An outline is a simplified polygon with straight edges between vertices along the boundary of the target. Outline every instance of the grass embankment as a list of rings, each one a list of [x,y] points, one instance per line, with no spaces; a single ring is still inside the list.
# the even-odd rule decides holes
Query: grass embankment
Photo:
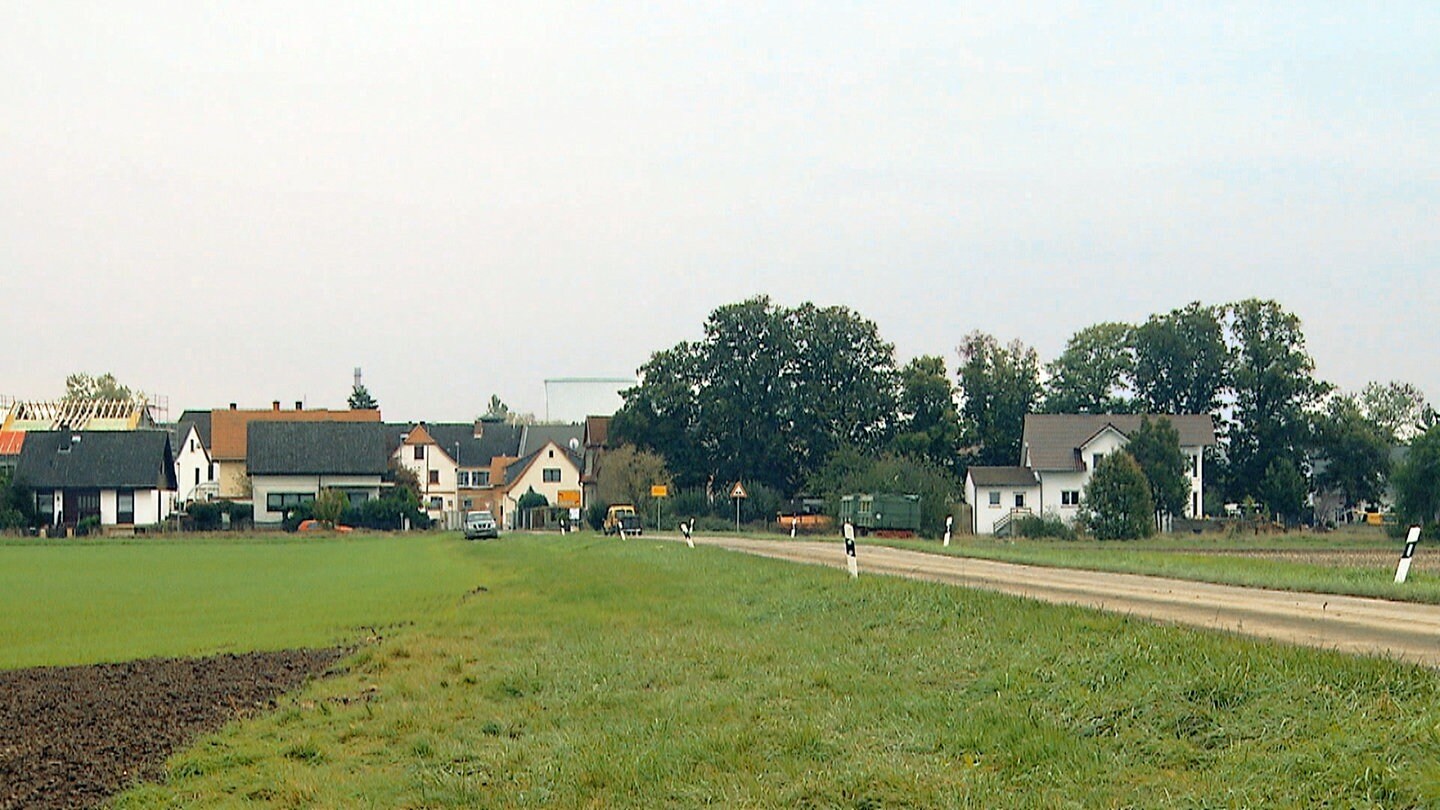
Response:
[[[921,551],[1044,566],[1151,575],[1231,585],[1371,597],[1433,604],[1440,603],[1440,579],[1428,559],[1434,551],[1422,546],[1405,584],[1394,584],[1394,572],[1404,542],[1378,537],[1355,539],[1308,535],[1294,535],[1285,537],[1255,538],[1164,537],[1145,541],[1070,541],[1018,539],[1011,541],[959,536],[946,549],[938,541],[866,539],[870,542]]]
[[[81,664],[157,657],[349,644],[370,634],[366,628],[413,620],[450,601],[468,579],[462,550],[436,536],[359,536],[343,539],[275,535],[266,537],[189,540],[8,541],[0,544],[0,669],[45,665]]]
[[[140,787],[118,800],[118,807],[238,805],[260,799],[278,806],[361,807],[961,807],[1419,806],[1440,802],[1440,679],[1430,670],[1169,627],[946,586],[876,577],[850,581],[843,573],[645,539],[622,542],[584,535],[567,538],[511,537],[436,554],[466,585],[353,657],[349,674],[312,685],[277,712],[228,729],[172,760],[168,784]]]

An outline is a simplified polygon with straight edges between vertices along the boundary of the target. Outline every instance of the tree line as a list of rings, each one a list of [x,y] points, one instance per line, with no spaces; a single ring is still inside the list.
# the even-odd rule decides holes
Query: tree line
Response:
[[[1345,506],[1378,499],[1388,479],[1390,449],[1434,428],[1437,414],[1414,385],[1374,382],[1355,392],[1342,392],[1316,375],[1299,318],[1274,301],[1253,299],[1218,305],[1192,303],[1134,324],[1104,322],[1076,331],[1059,355],[1043,365],[1034,347],[976,330],[962,336],[955,349],[953,376],[943,355],[923,355],[901,366],[874,323],[845,306],[782,306],[762,296],[716,308],[704,323],[702,338],[655,352],[641,368],[611,426],[612,439],[658,454],[678,487],[713,490],[739,479],[791,495],[837,485],[837,468],[853,473],[868,464],[908,464],[949,481],[954,491],[969,465],[1018,465],[1024,416],[1028,413],[1091,413],[1212,414],[1222,440],[1207,461],[1208,506],[1252,497],[1288,517],[1299,517],[1311,488],[1335,492]]]

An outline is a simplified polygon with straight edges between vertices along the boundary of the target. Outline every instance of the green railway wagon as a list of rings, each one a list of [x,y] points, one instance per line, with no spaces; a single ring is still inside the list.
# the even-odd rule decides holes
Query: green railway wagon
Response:
[[[840,505],[840,520],[842,524],[846,521],[852,522],[859,534],[875,534],[885,536],[913,536],[920,529],[920,495],[871,494],[843,495]]]

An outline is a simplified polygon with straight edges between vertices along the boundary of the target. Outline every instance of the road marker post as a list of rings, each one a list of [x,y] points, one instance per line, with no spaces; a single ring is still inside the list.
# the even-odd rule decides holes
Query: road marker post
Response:
[[[795,539],[797,534],[798,516],[792,516],[791,520],[790,535],[790,539]]]
[[[693,549],[694,545],[692,537],[693,532],[694,518],[692,517],[688,523],[682,521],[679,525],[681,531],[688,546]]]
[[[845,542],[845,550],[847,557],[847,564],[850,575],[852,579],[858,577],[858,565],[856,553],[855,537],[855,533],[853,524],[847,520],[844,525],[843,529]]]
[[[1415,549],[1418,543],[1421,527],[1417,525],[1412,525],[1409,530],[1405,547],[1397,568],[1394,582],[1401,585],[1406,581]]]
[[[953,516],[947,516],[945,526],[944,538],[943,543],[944,547],[948,547],[950,544],[952,534]]]

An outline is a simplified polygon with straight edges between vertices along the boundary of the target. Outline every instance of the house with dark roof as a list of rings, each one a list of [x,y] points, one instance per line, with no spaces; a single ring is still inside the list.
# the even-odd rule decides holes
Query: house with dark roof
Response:
[[[101,431],[28,431],[14,471],[16,480],[33,489],[37,511],[45,524],[71,527],[88,518],[97,518],[102,526],[144,526],[162,523],[170,513],[176,488],[173,454],[168,430]]]
[[[225,410],[217,409],[212,411],[210,421],[210,457],[215,464],[219,498],[243,500],[251,496],[251,488],[247,476],[248,425],[254,422],[340,422],[381,424],[380,412],[376,409],[361,409],[339,410],[306,408],[303,402],[297,401],[293,410],[282,409],[279,400],[272,402],[270,409],[240,409],[234,402]]]
[[[284,421],[252,421],[247,425],[246,466],[253,497],[254,522],[259,525],[280,523],[288,509],[311,502],[325,489],[336,489],[346,493],[353,505],[379,497],[388,465],[386,425],[378,422]]]
[[[572,448],[568,442],[563,446],[552,439],[530,453],[508,464],[505,473],[503,514],[507,517],[506,525],[513,529],[519,526],[518,501],[530,489],[546,497],[549,505],[577,509],[582,508],[581,471],[584,454],[576,447]]]
[[[1178,433],[1181,452],[1187,460],[1187,475],[1190,491],[1184,517],[1196,517],[1203,513],[1204,449],[1217,443],[1211,415],[1067,414],[1028,414],[1025,418],[1017,467],[975,467],[967,473],[966,494],[972,507],[972,528],[976,534],[1004,534],[1013,518],[1026,514],[1055,514],[1068,523],[1078,515],[1086,485],[1100,459],[1123,448],[1144,420],[1168,420]]]

